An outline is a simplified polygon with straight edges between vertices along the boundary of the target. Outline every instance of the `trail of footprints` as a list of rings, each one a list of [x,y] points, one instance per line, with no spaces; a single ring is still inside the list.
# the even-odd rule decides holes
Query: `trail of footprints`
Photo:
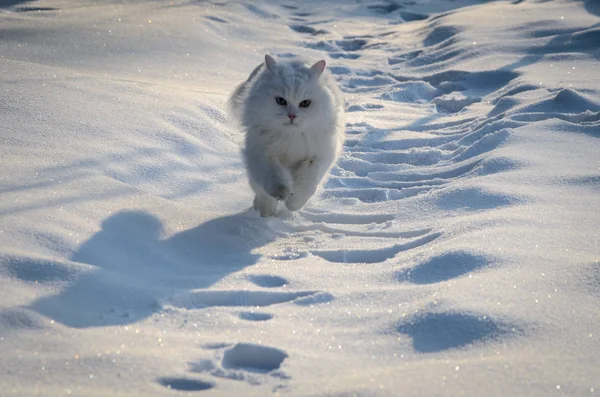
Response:
[[[158,383],[172,390],[183,391],[200,391],[212,389],[217,383],[198,378],[198,375],[205,377],[207,375],[217,378],[246,382],[252,385],[263,384],[265,376],[282,381],[289,380],[289,376],[279,369],[288,356],[285,352],[277,348],[248,343],[229,344],[225,343],[202,345],[204,351],[213,352],[215,359],[204,359],[188,363],[189,376],[183,377],[165,377],[157,379]],[[285,387],[280,385],[275,388]]]
[[[296,255],[292,252],[284,252],[274,257],[278,260],[292,260],[312,255],[331,262],[360,262],[369,263],[382,262],[402,251],[426,244],[438,238],[441,234],[428,229],[399,232],[389,232],[385,229],[393,224],[393,216],[381,214],[375,215],[337,214],[314,211],[303,214],[312,223],[284,227],[281,231],[309,243],[310,237],[314,232],[326,233],[332,240],[367,236],[389,242],[394,242],[391,247],[378,249],[352,250],[314,250]],[[285,351],[275,347],[249,343],[229,343],[226,342],[202,346],[203,350],[213,355],[214,359],[203,359],[188,364],[188,375],[181,377],[166,376],[156,380],[159,384],[170,389],[187,392],[209,390],[217,386],[218,379],[246,382],[251,385],[275,384],[274,389],[285,388],[290,376],[281,368],[288,356]],[[273,320],[274,315],[262,309],[277,304],[292,303],[299,306],[316,306],[328,303],[336,298],[326,291],[311,290],[295,291],[287,290],[288,280],[280,276],[272,274],[251,274],[246,276],[246,280],[260,289],[256,290],[199,290],[189,291],[169,298],[166,304],[176,307],[195,310],[211,307],[226,307],[241,308],[231,313],[242,320],[257,323]],[[300,245],[293,243],[287,245],[295,247]],[[213,380],[206,380],[209,375]],[[332,224],[333,219],[338,225]]]
[[[171,390],[191,392],[209,390],[216,386],[216,381],[205,380],[207,375],[213,378],[245,382],[251,385],[260,385],[270,379],[276,383],[275,389],[286,387],[284,382],[290,378],[280,367],[289,354],[278,348],[251,343],[230,343],[224,342],[202,345],[204,353],[212,354],[214,359],[203,359],[188,363],[189,376],[179,377],[163,377],[156,380],[159,384]],[[203,290],[188,292],[170,299],[169,304],[189,309],[199,309],[207,307],[222,306],[246,308],[253,308],[249,310],[240,310],[235,313],[239,319],[252,322],[263,322],[275,318],[272,314],[254,309],[291,301],[300,305],[324,303],[329,294],[321,294],[317,291],[304,291],[294,292],[231,290],[221,291]],[[253,274],[247,276],[247,280],[261,288],[270,289],[284,287],[289,283],[284,277],[268,274]]]

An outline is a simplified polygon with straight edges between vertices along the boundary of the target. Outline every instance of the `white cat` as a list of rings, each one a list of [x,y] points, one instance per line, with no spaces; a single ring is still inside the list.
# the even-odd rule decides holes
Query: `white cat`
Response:
[[[248,79],[236,88],[229,100],[232,115],[239,121],[245,131],[245,146],[243,152],[250,184],[255,194],[254,207],[263,216],[272,216],[277,213],[279,200],[284,202],[288,210],[295,211],[301,209],[315,192],[322,179],[339,156],[344,138],[343,101],[333,77],[325,68],[326,62],[322,60],[310,66],[300,59],[277,60],[266,54],[264,63],[255,68]]]

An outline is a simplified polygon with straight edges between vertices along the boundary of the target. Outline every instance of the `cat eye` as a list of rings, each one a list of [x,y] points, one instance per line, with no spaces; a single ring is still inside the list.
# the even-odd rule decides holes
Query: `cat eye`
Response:
[[[283,106],[287,105],[287,101],[283,98],[278,96],[275,98],[277,104]]]
[[[300,107],[305,108],[309,107],[311,103],[311,101],[309,100],[304,100],[299,103],[299,105]]]

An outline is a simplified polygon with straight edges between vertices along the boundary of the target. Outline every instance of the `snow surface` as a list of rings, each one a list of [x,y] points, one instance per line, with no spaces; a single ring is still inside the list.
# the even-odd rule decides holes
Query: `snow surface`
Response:
[[[190,395],[247,396],[584,396],[600,394],[600,4],[596,0],[436,1],[196,1],[0,0],[0,394],[8,396],[167,396]],[[228,125],[224,111],[226,96],[267,54],[286,57],[293,53],[327,61],[347,99],[347,137],[344,153],[323,188],[302,212],[265,220],[249,209],[252,198],[240,157],[241,133]]]

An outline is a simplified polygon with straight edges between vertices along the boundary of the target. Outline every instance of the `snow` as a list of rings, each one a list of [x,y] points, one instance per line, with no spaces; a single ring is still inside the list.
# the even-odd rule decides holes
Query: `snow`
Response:
[[[182,395],[252,396],[426,396],[445,395],[588,396],[600,392],[600,303],[600,65],[600,8],[595,0],[443,1],[188,1],[93,2],[86,0],[0,1],[0,379],[3,396],[159,396]],[[252,199],[240,155],[241,133],[228,123],[224,108],[227,96],[267,54],[285,57],[295,54],[327,61],[347,100],[347,137],[342,157],[319,192],[302,212],[266,219],[249,209]]]

